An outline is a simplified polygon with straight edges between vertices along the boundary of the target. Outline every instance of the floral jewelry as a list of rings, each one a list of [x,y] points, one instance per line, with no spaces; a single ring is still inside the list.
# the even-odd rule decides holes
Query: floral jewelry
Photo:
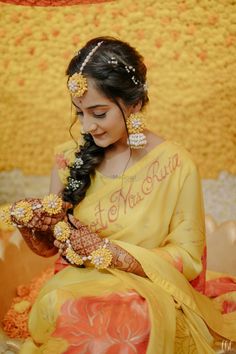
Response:
[[[12,224],[11,217],[11,206],[5,206],[0,209],[0,221],[4,222],[2,223],[9,226],[13,225]]]
[[[107,248],[109,241],[110,240],[106,239],[103,241],[105,242],[104,245],[99,248],[91,253],[90,257],[91,259],[91,263],[98,269],[104,269],[108,268],[111,264],[112,260],[112,252],[108,249]]]
[[[68,183],[66,187],[66,189],[71,189],[72,191],[76,191],[82,184],[83,183],[79,180],[77,180],[71,177],[68,177]]]
[[[62,210],[62,200],[58,195],[50,194],[41,200],[37,199],[38,200],[22,200],[11,205],[7,207],[2,208],[0,214],[0,219],[6,224],[16,226],[20,228],[24,226],[26,227],[35,228],[28,223],[31,221],[34,216],[36,211],[40,209],[44,212],[51,216],[60,213]]]
[[[54,236],[56,240],[65,244],[66,245],[65,256],[69,263],[77,265],[82,265],[83,261],[79,254],[78,254],[74,251],[70,241],[71,231],[70,226],[64,221],[59,221],[55,226],[53,232]]]
[[[72,245],[69,245],[66,250],[66,252],[65,256],[70,263],[73,264],[80,266],[78,265],[83,265],[83,259],[75,252],[71,246]]]
[[[63,221],[60,221],[55,225],[53,233],[54,233],[54,236],[58,241],[63,242],[64,242],[69,239],[70,235],[70,231],[71,231],[67,223]]]
[[[84,68],[95,52],[100,46],[103,42],[103,41],[99,42],[98,42],[96,46],[89,52],[82,64],[80,68],[79,72],[74,73],[69,79],[67,85],[72,97],[81,97],[86,92],[88,87],[87,83],[87,79],[82,73]]]
[[[33,218],[33,214],[32,207],[30,203],[26,201],[18,201],[11,209],[11,215],[18,221],[26,224],[27,223]]]
[[[80,73],[76,73],[72,75],[68,81],[68,88],[70,92],[73,97],[81,97],[87,90],[87,79]]]
[[[50,194],[42,199],[42,204],[43,210],[49,214],[50,215],[54,215],[60,213],[62,209],[62,200],[58,195]]]
[[[115,68],[117,66],[123,67],[126,71],[135,85],[142,85],[145,92],[146,90],[147,92],[147,85],[146,83],[142,83],[135,75],[136,70],[132,65],[128,65],[118,61],[116,57],[112,56],[107,62],[109,64],[113,67]]]
[[[75,160],[73,165],[75,166],[73,167],[80,169],[78,168],[82,168],[81,167],[84,163],[81,157],[77,157]]]
[[[143,133],[145,126],[144,120],[143,116],[139,113],[132,114],[127,118],[126,123],[129,135],[127,141],[127,142],[131,149],[137,149],[144,148],[147,143],[146,137]]]

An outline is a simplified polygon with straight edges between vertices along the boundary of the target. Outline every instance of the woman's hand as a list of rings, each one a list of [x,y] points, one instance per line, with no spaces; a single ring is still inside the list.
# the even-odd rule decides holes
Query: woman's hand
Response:
[[[71,246],[75,254],[79,256],[77,265],[82,265],[84,256],[86,260],[96,250],[106,248],[110,254],[110,255],[106,255],[104,261],[106,265],[105,268],[109,266],[115,267],[115,268],[141,276],[146,277],[146,275],[138,261],[124,249],[114,243],[108,241],[104,243],[105,240],[101,238],[97,233],[91,232],[89,228],[81,223],[81,222],[70,215],[67,224],[70,230],[69,243],[65,242],[61,242],[57,240],[54,241],[54,245],[58,248],[60,253],[68,259],[67,251]],[[106,264],[107,256],[109,260]],[[97,263],[92,261],[93,265]],[[95,265],[98,269],[100,267]],[[76,259],[74,263],[76,264]],[[80,264],[80,259],[82,261]],[[99,269],[103,269],[102,267]]]
[[[60,198],[55,195],[54,198],[58,198],[60,202],[60,206],[55,213],[50,212],[50,210],[44,207],[42,203],[45,199],[33,198],[27,198],[19,201],[13,204],[11,208],[11,220],[16,226],[20,228],[25,227],[32,229],[36,231],[47,231],[53,228],[54,225],[60,221],[64,220],[66,216],[67,210],[73,206],[70,203],[62,201]],[[29,220],[27,220],[27,217],[21,217],[20,213],[25,207],[25,214],[28,213],[29,215]]]
[[[89,228],[71,215],[69,215],[67,223],[70,229],[71,234],[70,235],[70,243],[73,249],[76,253],[82,257],[88,257],[94,250],[98,249],[103,242],[99,235],[93,232],[91,232]],[[67,244],[59,241],[55,239],[54,244],[58,249],[60,253],[64,256],[66,255]]]

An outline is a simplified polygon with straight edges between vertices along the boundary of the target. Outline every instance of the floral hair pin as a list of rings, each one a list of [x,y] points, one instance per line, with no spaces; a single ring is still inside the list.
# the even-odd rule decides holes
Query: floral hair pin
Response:
[[[81,157],[77,157],[75,160],[73,166],[74,164],[74,167],[79,169],[80,168],[81,168],[84,163]]]
[[[72,191],[76,191],[82,184],[83,183],[79,180],[77,180],[73,178],[69,177],[68,179],[68,183],[66,187],[66,189],[71,189]]]
[[[118,61],[116,57],[112,56],[107,62],[109,64],[113,67],[115,68],[117,66],[121,66],[125,69],[127,73],[130,77],[133,82],[136,86],[138,85],[142,85],[145,91],[147,91],[147,87],[146,83],[143,84],[135,75],[136,69],[131,65],[127,65],[123,63]]]
[[[69,79],[67,85],[72,97],[79,97],[83,96],[87,89],[88,88],[87,79],[82,73],[84,68],[95,52],[100,46],[103,42],[104,41],[101,41],[97,43],[97,44],[88,54],[82,64],[80,68],[79,72],[74,73]]]

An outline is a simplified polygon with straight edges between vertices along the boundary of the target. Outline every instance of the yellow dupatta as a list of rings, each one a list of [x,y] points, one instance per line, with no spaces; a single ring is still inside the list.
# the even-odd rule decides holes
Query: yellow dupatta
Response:
[[[57,274],[42,290],[32,310],[29,325],[33,338],[40,344],[50,340],[50,335],[53,330],[58,312],[65,298],[77,296],[89,296],[133,289],[147,300],[149,307],[149,314],[152,326],[147,354],[168,354],[175,351],[176,321],[181,311],[186,327],[193,338],[198,352],[205,353],[215,353],[211,348],[213,339],[208,330],[207,326],[222,336],[236,340],[236,314],[221,315],[209,299],[194,290],[188,281],[197,277],[202,270],[201,257],[205,245],[204,228],[204,213],[202,202],[200,179],[196,168],[187,152],[182,148],[167,141],[155,148],[137,163],[127,170],[122,177],[111,179],[96,172],[85,198],[74,210],[74,216],[104,237],[108,238],[126,250],[138,260],[147,275],[147,279],[115,269],[101,271],[91,268],[84,269],[69,267]],[[183,263],[183,275],[162,257],[166,254]],[[58,304],[52,316],[49,320],[43,310],[51,299]],[[65,145],[61,154],[71,161],[74,150]],[[64,181],[69,172],[63,167],[59,172]],[[188,345],[185,352],[183,348],[183,353],[188,353]],[[185,341],[188,343],[188,334]],[[184,348],[184,340],[181,347]]]

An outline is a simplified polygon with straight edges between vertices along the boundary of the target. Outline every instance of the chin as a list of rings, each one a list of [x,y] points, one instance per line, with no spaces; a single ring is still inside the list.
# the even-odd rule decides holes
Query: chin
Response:
[[[102,141],[98,139],[94,139],[95,144],[100,147],[105,148],[111,145],[111,143],[107,141]]]

